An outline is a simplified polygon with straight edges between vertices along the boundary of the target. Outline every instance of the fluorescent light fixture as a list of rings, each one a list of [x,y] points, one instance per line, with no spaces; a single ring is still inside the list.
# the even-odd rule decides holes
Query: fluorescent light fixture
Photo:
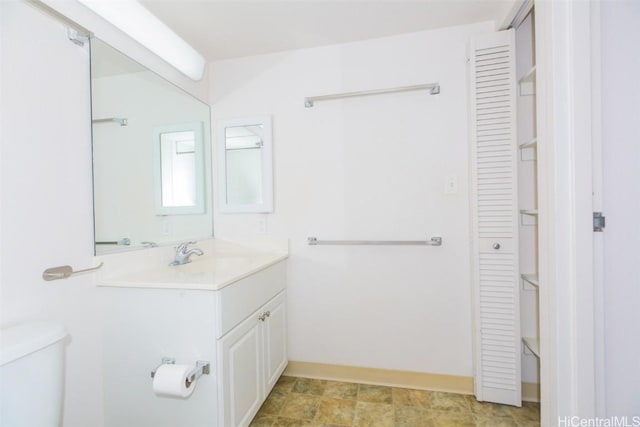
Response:
[[[204,71],[205,60],[198,52],[161,21],[135,0],[77,0],[81,3],[124,32],[151,51],[189,77],[194,80],[201,80]]]

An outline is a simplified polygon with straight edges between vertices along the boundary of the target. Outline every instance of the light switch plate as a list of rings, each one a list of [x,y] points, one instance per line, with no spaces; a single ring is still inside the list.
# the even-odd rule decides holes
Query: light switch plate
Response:
[[[447,194],[457,194],[458,190],[458,177],[455,175],[450,175],[445,177],[445,188],[444,193]]]

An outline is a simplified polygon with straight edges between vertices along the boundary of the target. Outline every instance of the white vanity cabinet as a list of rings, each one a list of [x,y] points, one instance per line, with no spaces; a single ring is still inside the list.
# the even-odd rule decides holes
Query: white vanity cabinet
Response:
[[[171,427],[178,426],[248,426],[287,365],[286,306],[286,254],[276,253],[271,257],[249,258],[230,253],[208,258],[200,257],[192,263],[176,268],[160,267],[143,271],[119,271],[102,278],[100,283],[105,311],[104,343],[105,427],[138,426]],[[210,362],[210,372],[197,380],[193,393],[187,398],[158,396],[152,391],[153,383],[150,372],[158,367],[163,358],[174,358],[177,364],[195,364],[197,360]],[[117,267],[117,256],[105,259],[113,269]],[[220,268],[225,265],[243,267],[227,273]],[[206,253],[214,254],[210,247]]]
[[[248,426],[287,365],[286,328],[286,293],[284,283],[284,262],[256,275],[258,280],[254,283],[245,279],[238,288],[229,287],[229,294],[221,293],[220,304],[227,309],[235,307],[234,311],[221,312],[222,316],[242,317],[237,314],[254,309],[248,316],[232,327],[229,321],[221,321],[223,335],[217,341],[219,404],[219,425],[226,427]],[[260,306],[255,307],[256,302],[261,300],[256,295],[264,297]],[[225,326],[231,328],[226,331]]]
[[[248,426],[286,366],[286,310],[285,303],[286,293],[283,291],[277,296],[254,312],[251,316],[233,329],[218,341],[218,359],[220,363],[219,394],[221,399],[220,406],[221,426]]]

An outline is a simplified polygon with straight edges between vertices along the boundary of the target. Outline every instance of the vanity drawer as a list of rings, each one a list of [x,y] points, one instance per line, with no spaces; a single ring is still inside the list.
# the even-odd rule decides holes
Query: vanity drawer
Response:
[[[227,286],[218,291],[217,306],[218,317],[216,338],[220,338],[245,319],[286,287],[286,261],[281,261],[276,264]]]

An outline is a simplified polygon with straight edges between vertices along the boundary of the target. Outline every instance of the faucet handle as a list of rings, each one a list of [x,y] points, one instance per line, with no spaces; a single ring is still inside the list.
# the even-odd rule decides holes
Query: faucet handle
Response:
[[[189,242],[184,242],[179,244],[176,248],[177,253],[178,252],[185,252],[188,246],[189,245],[198,243],[195,241],[187,241]]]

